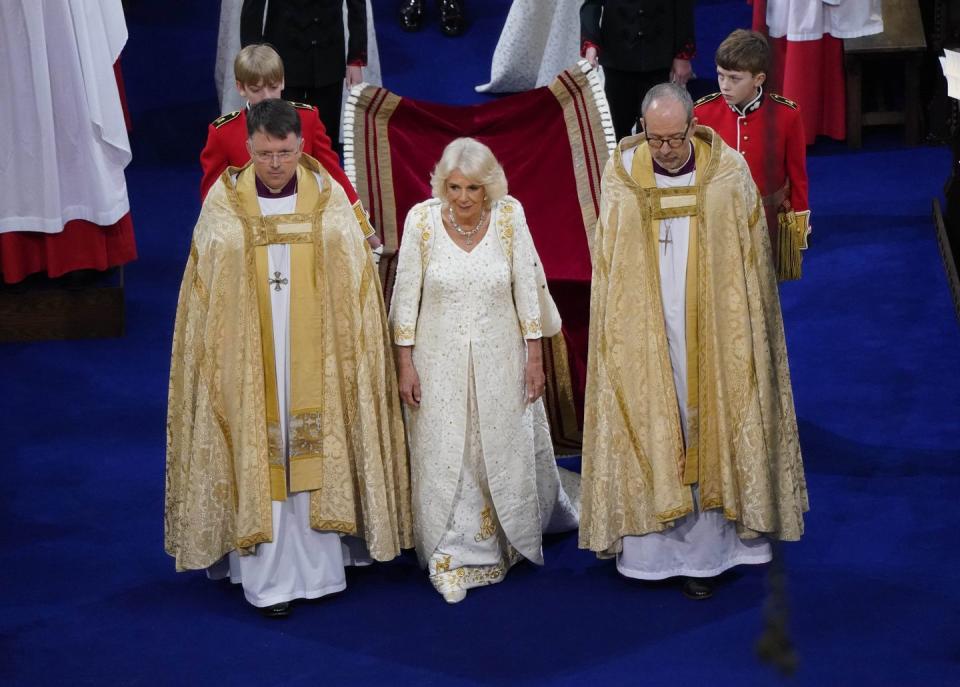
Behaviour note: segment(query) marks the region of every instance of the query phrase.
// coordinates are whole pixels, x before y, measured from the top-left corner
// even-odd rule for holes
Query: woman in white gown
[[[408,214],[401,242],[390,320],[397,352],[400,393],[406,408],[417,554],[435,588],[452,604],[464,599],[468,588],[499,582],[520,557],[542,565],[541,532],[576,528],[578,511],[562,486],[554,459],[541,397],[545,385],[540,346],[542,333],[537,278],[539,260],[518,201],[506,195],[507,185],[503,170],[487,146],[469,138],[454,140],[446,149],[431,178],[434,198],[414,206]]]

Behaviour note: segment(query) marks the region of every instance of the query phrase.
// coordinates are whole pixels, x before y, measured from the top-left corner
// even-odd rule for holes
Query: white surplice
[[[63,0],[55,2],[0,1],[0,123],[0,178],[0,232],[17,231],[59,233],[70,220],[84,220],[103,226],[113,225],[130,211],[124,169],[132,157],[114,67],[128,36],[120,0]]]
[[[766,19],[770,37],[785,37],[790,41],[803,41],[820,40],[825,33],[843,39],[872,35],[883,31],[882,10],[882,0],[767,0]]]
[[[229,576],[231,581],[242,585],[246,599],[255,606],[264,607],[301,598],[311,599],[341,591],[346,587],[344,565],[369,565],[372,561],[362,540],[332,532],[318,532],[309,526],[310,492],[288,494],[287,501],[272,501],[273,538],[271,542],[258,544],[254,555],[242,556],[234,551],[209,569],[208,574],[213,580]],[[291,269],[289,244],[268,245],[268,275],[280,283],[270,285],[271,307],[279,413],[286,420],[281,423],[281,435],[289,458],[289,446],[287,441],[290,373],[289,356],[289,325]],[[295,212],[297,195],[274,199],[259,197],[262,215],[288,214]],[[321,176],[316,175],[322,189]]]
[[[638,579],[657,580],[675,576],[712,577],[736,565],[764,563],[771,559],[770,543],[764,538],[743,541],[737,536],[735,524],[725,519],[721,510],[700,511],[697,490],[694,484],[693,489],[695,511],[683,518],[672,528],[660,532],[622,538],[622,552],[617,555],[617,569],[623,575]],[[689,255],[690,222],[688,216],[661,220],[658,250],[662,300],[668,347],[684,436],[687,430],[686,285],[686,272]],[[676,176],[654,174],[659,188],[690,186],[696,184],[696,169],[689,173]],[[623,154],[623,165],[627,170],[632,167],[634,148]]]
[[[520,556],[542,565],[541,532],[576,528],[579,509],[562,484],[553,454],[542,399],[528,405],[524,399],[525,339],[540,337],[539,311],[533,267],[537,257],[519,203],[509,197],[493,206],[489,230],[469,254],[454,243],[442,225],[440,201],[428,201],[412,208],[405,223],[390,319],[397,345],[413,345],[413,360],[421,382],[421,407],[406,410],[417,551],[422,565],[428,568],[434,586],[442,593],[498,582]]]

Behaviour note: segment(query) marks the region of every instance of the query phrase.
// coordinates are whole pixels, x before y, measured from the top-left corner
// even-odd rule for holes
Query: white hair
[[[484,205],[488,208],[507,194],[507,181],[504,171],[489,147],[473,138],[466,137],[456,139],[446,146],[439,161],[431,175],[431,189],[434,197],[443,200],[445,196],[445,186],[448,178],[455,170],[483,187],[485,192]]]

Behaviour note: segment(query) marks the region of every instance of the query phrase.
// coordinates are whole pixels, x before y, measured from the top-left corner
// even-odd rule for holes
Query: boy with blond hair
[[[203,174],[201,182],[201,199],[205,198],[209,190],[228,166],[241,167],[249,162],[250,156],[247,146],[246,114],[250,106],[271,98],[279,98],[284,86],[284,65],[278,53],[268,44],[252,44],[241,49],[235,58],[234,67],[237,90],[248,103],[246,107],[219,117],[209,125],[207,140],[200,157]],[[316,108],[307,104],[292,102],[300,118],[301,123],[303,152],[317,159],[333,180],[343,188],[371,247],[377,249],[380,243],[354,188],[341,167]]]
[[[765,37],[757,32],[737,29],[722,42],[715,55],[719,92],[700,99],[695,103],[695,114],[699,122],[714,129],[725,142],[743,155],[762,196],[778,279],[784,280],[800,278],[800,250],[806,248],[809,229],[808,179],[806,169],[803,121],[797,104],[783,96],[765,91],[763,87],[770,65],[770,49]]]

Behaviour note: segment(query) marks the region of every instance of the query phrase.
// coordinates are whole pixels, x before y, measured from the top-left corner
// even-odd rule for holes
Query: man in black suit
[[[308,103],[317,107],[327,132],[333,141],[339,142],[341,97],[344,80],[351,86],[362,81],[361,69],[366,63],[367,35],[366,0],[346,0],[348,37],[343,36],[343,0],[268,0],[244,0],[241,12],[241,42],[243,46],[253,43],[269,42],[281,56],[285,71],[285,86],[281,96],[285,100]]]
[[[599,63],[604,67],[605,89],[618,141],[628,135],[639,117],[640,104],[645,93],[652,86],[668,80],[685,85],[692,74],[690,61],[695,53],[693,0],[586,0],[580,10],[582,46],[581,54],[595,66]]]

